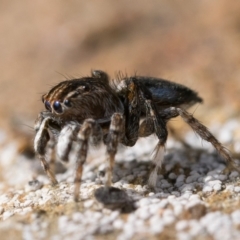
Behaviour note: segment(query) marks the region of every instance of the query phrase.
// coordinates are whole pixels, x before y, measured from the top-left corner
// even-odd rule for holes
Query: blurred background
[[[220,123],[239,116],[240,98],[240,2],[236,1],[215,0],[189,1],[185,4],[181,1],[168,0],[156,1],[114,1],[110,0],[86,1],[73,0],[65,1],[54,0],[49,2],[38,0],[14,1],[0,0],[0,46],[1,50],[0,59],[0,129],[6,133],[15,133],[14,137],[31,139],[34,133],[31,128],[39,111],[44,109],[41,99],[42,94],[49,90],[51,86],[65,79],[90,75],[91,69],[100,69],[106,71],[112,79],[119,70],[130,75],[134,74],[160,77],[184,84],[197,91],[204,100],[204,104],[193,107],[190,111],[205,124],[210,126],[216,122]],[[180,126],[182,121],[176,121]]]

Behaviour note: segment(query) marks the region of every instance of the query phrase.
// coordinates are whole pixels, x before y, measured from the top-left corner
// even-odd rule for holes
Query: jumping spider
[[[168,134],[166,125],[170,119],[179,116],[203,139],[211,143],[226,161],[231,164],[232,160],[228,152],[209,131],[209,130],[190,114],[185,110],[189,107],[197,103],[201,103],[202,99],[192,90],[182,85],[158,78],[137,76],[129,77],[119,76],[118,81],[111,85],[107,73],[95,69],[90,76],[61,82],[52,88],[48,93],[43,95],[42,100],[47,110],[39,113],[35,126],[36,134],[34,144],[34,148],[40,159],[44,169],[53,185],[58,183],[45,158],[47,144],[50,139],[50,131],[54,137],[56,144],[56,152],[59,159],[63,161],[68,161],[68,157],[74,141],[76,145],[74,156],[76,163],[74,200],[78,200],[83,167],[86,159],[89,142],[95,145],[103,141],[107,148],[108,162],[107,179],[105,185],[110,187],[115,155],[119,143],[127,146],[134,146],[139,137],[146,137],[155,133],[159,141],[155,149],[155,154],[153,160],[155,168],[150,175],[149,180],[149,186],[155,186],[157,179],[158,168],[160,168],[164,158],[164,149]]]

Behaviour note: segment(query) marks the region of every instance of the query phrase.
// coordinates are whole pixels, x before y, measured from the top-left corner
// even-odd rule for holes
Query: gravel
[[[0,167],[3,181],[0,186],[0,231],[16,233],[15,239],[94,239],[106,235],[111,239],[139,239],[163,236],[164,238],[179,239],[224,239],[240,239],[240,223],[239,196],[240,192],[239,179],[239,172],[233,171],[228,174],[223,172],[225,164],[209,145],[196,150],[199,145],[186,149],[180,143],[176,141],[177,148],[167,148],[164,167],[158,177],[157,185],[154,191],[147,186],[147,179],[152,167],[149,158],[150,154],[157,140],[151,137],[146,139],[140,139],[138,144],[132,148],[122,148],[117,156],[113,176],[114,181],[113,186],[126,192],[136,208],[129,213],[123,213],[118,209],[111,210],[106,208],[94,198],[94,192],[102,186],[102,176],[105,170],[105,156],[104,149],[91,151],[88,162],[85,166],[83,181],[81,188],[81,202],[75,204],[72,199],[74,187],[72,182],[74,167],[70,166],[66,172],[56,175],[60,182],[57,187],[51,187],[47,178],[44,174],[39,174],[38,169],[39,162],[27,159],[18,153],[17,143],[2,144]],[[220,136],[223,143],[228,144],[233,137],[234,131],[239,125],[232,119],[220,129],[216,135]],[[198,144],[193,134],[189,132],[187,142]],[[170,145],[174,147],[174,140],[170,139]],[[236,139],[234,145],[239,144],[240,139]],[[235,164],[239,164],[240,160],[236,159]]]

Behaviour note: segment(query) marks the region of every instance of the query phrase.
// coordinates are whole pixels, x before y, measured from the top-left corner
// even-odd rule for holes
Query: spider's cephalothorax
[[[106,187],[111,185],[111,176],[118,143],[128,146],[133,146],[139,137],[146,137],[155,133],[159,141],[155,150],[154,160],[155,167],[149,178],[149,185],[155,186],[157,178],[157,174],[158,170],[161,166],[164,156],[164,149],[168,133],[166,125],[169,120],[174,117],[181,116],[185,122],[189,124],[198,135],[203,139],[210,142],[223,157],[231,164],[231,158],[226,150],[209,131],[209,130],[190,114],[185,110],[194,104],[203,101],[195,92],[182,85],[165,80],[156,78],[135,76],[131,77],[119,77],[118,81],[111,87],[109,81],[107,74],[101,71],[92,71],[92,76],[60,82],[42,97],[46,110],[40,113],[35,123],[36,134],[34,145],[35,150],[41,160],[43,166],[53,185],[57,183],[54,173],[50,170],[49,165],[45,158],[46,147],[49,140],[51,131],[56,143],[56,150],[58,157],[63,161],[68,161],[68,157],[72,147],[72,144],[75,140],[76,144],[74,157],[76,161],[75,188],[74,199],[78,200],[83,165],[86,159],[89,140],[94,144],[98,144],[102,139],[107,148],[108,160],[109,165],[107,173]]]

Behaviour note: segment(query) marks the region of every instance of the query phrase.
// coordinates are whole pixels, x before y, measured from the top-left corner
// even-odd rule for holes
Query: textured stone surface
[[[240,239],[239,206],[239,173],[235,171],[227,173],[223,171],[225,164],[215,153],[210,145],[201,141],[179,118],[169,123],[192,148],[188,148],[175,139],[170,138],[167,144],[164,168],[159,174],[155,191],[148,189],[146,184],[151,167],[150,156],[156,140],[151,138],[140,142],[133,148],[120,148],[113,175],[114,186],[122,190],[134,201],[136,210],[129,213],[121,213],[117,210],[108,210],[94,199],[94,191],[102,186],[99,172],[105,169],[105,149],[101,149],[96,153],[92,152],[84,169],[83,182],[81,189],[81,202],[77,205],[72,201],[73,188],[73,167],[71,163],[66,173],[63,168],[57,167],[59,186],[52,188],[32,150],[34,133],[32,126],[39,111],[43,109],[41,95],[58,82],[67,78],[89,75],[91,69],[101,69],[107,71],[113,79],[119,70],[130,75],[149,75],[169,79],[186,85],[197,91],[204,100],[204,104],[191,108],[190,112],[207,126],[232,153],[238,165],[240,157],[240,120],[239,21],[240,4],[236,1],[194,1],[183,4],[167,0],[161,1],[117,1],[55,1],[51,2],[29,1],[25,4],[19,1],[2,0],[0,4],[0,44],[1,48],[0,73],[0,225],[1,239],[107,239],[178,239],[222,239],[223,235],[231,239]]]
[[[111,239],[140,239],[144,236],[151,239],[162,237],[168,237],[174,239],[221,239],[223,233],[229,236],[229,239],[240,239],[239,220],[239,172],[233,171],[225,174],[223,161],[210,149],[197,150],[193,148],[187,149],[183,146],[176,149],[167,149],[165,158],[167,163],[172,168],[163,168],[159,176],[156,189],[154,191],[148,188],[147,181],[151,168],[151,161],[142,160],[143,153],[139,150],[143,146],[149,149],[149,156],[157,140],[153,137],[141,139],[135,147],[121,150],[117,155],[114,169],[113,178],[118,175],[118,180],[112,186],[119,188],[122,192],[116,192],[121,199],[115,199],[118,204],[110,203],[112,209],[108,209],[109,202],[103,205],[94,198],[94,192],[102,186],[97,176],[99,171],[104,171],[104,167],[98,167],[104,165],[105,160],[104,147],[90,152],[89,161],[85,166],[83,180],[81,187],[81,201],[76,204],[73,200],[73,192],[74,186],[72,182],[74,168],[70,166],[66,172],[57,174],[57,178],[61,181],[57,187],[51,187],[46,176],[40,173],[36,166],[40,165],[39,161],[19,155],[16,142],[15,147],[6,145],[3,151],[11,163],[7,165],[4,161],[0,163],[0,167],[3,173],[0,194],[0,231],[13,234],[15,239],[30,239],[34,238],[41,239],[84,239],[101,238],[106,235]],[[133,206],[127,211],[121,212],[122,206],[129,204],[130,198]],[[198,158],[191,157],[198,150]],[[235,160],[236,164],[240,164],[240,160]],[[140,177],[143,184],[138,184]],[[128,200],[123,204],[124,199]],[[135,156],[131,160],[130,156]]]

